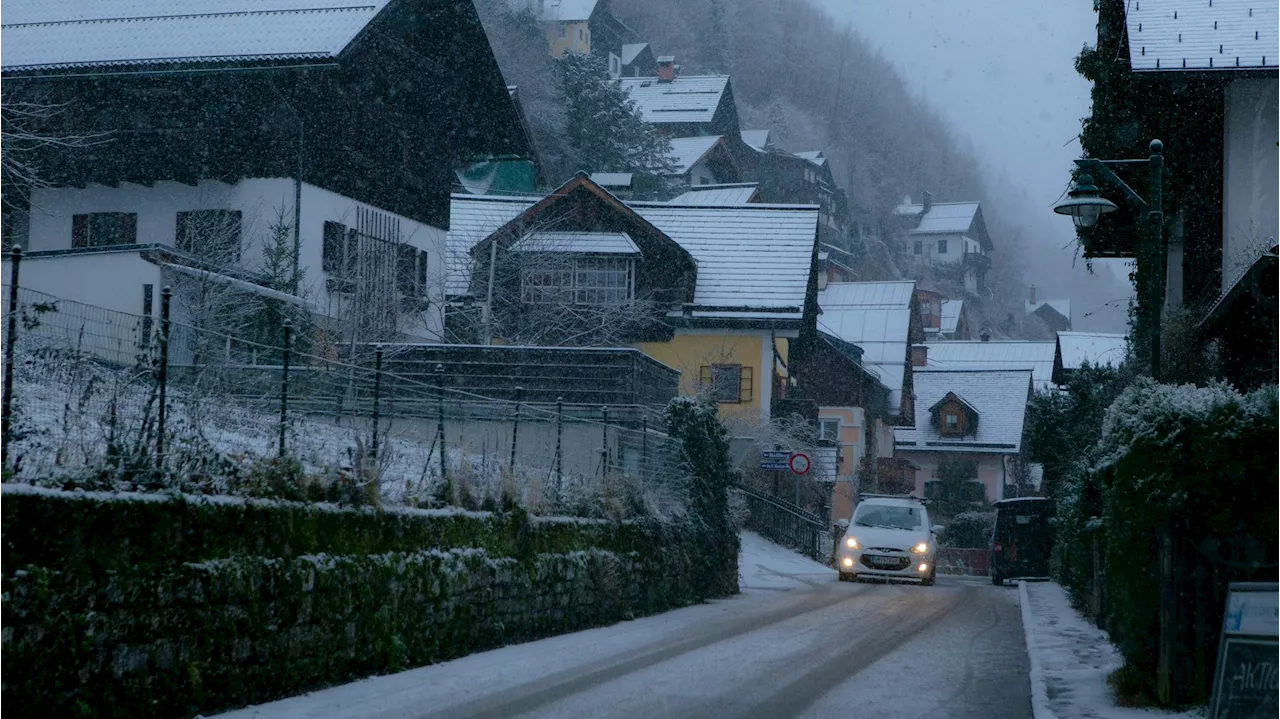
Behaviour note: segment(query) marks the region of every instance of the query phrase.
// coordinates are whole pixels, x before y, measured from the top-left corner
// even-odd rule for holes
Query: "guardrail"
[[[743,494],[748,508],[747,528],[776,543],[792,548],[813,559],[825,563],[830,550],[824,538],[828,528],[822,518],[789,502],[743,486],[737,486],[738,491]]]

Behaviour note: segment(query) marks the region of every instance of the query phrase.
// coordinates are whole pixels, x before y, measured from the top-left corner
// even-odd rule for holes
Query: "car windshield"
[[[863,504],[858,509],[853,519],[856,526],[888,528],[894,529],[915,530],[923,527],[923,513],[917,507]]]

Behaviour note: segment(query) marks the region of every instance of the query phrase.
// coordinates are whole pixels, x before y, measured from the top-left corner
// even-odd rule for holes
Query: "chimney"
[[[931,192],[927,191],[923,191],[923,213],[927,214],[930,210],[932,205],[932,197]]]
[[[989,329],[983,328],[980,332],[979,337],[982,342],[989,342],[991,337],[991,333]]]
[[[910,205],[912,204],[911,199],[912,199],[910,195],[904,195],[903,198],[902,204],[905,205]]]
[[[912,364],[913,367],[923,367],[927,366],[927,346],[923,345],[913,345],[911,354]]]
[[[657,58],[657,72],[658,82],[663,83],[669,83],[674,81],[676,73],[675,60],[675,56],[663,56]]]
[[[1029,302],[1033,307],[1036,303],[1036,289],[1035,285],[1031,285],[1029,289]]]

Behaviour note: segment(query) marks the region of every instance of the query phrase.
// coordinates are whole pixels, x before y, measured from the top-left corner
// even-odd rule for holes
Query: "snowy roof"
[[[674,165],[674,174],[681,175],[686,173],[710,152],[713,147],[721,141],[721,135],[674,138],[670,139],[671,151],[670,156]]]
[[[680,76],[669,82],[659,82],[656,77],[622,78],[618,81],[630,94],[645,121],[651,123],[710,123],[730,80],[728,76]]]
[[[589,20],[597,4],[597,0],[543,0],[543,17],[548,20],[553,20],[561,22],[579,22]]]
[[[957,203],[932,203],[928,212],[923,215],[918,226],[911,230],[909,234],[961,234],[969,231],[974,222],[980,207],[979,202],[961,202]],[[904,204],[895,208],[895,214],[902,216],[918,215],[924,211],[924,206],[919,204]]]
[[[944,334],[952,334],[957,331],[959,321],[963,308],[963,300],[944,300],[941,302],[940,315],[940,331]]]
[[[883,282],[829,283],[819,292],[818,301],[821,311],[818,321],[818,330],[863,349],[862,364],[873,372],[890,391],[890,412],[896,413],[900,411],[906,371],[908,371],[907,353],[910,325],[910,309],[916,283],[912,281]]]
[[[1056,346],[1055,342],[1009,341],[944,341],[925,343],[927,350],[927,370],[1004,370],[1011,369],[1032,371],[1037,389],[1050,389],[1053,385],[1052,376]]]
[[[603,172],[590,174],[590,179],[597,184],[603,187],[631,187],[633,179],[633,173],[608,173]]]
[[[1057,348],[1060,354],[1064,371],[1078,369],[1087,361],[1094,366],[1105,366],[1118,367],[1124,360],[1127,348],[1127,336],[1122,334],[1075,332],[1062,331],[1057,333]]]
[[[620,60],[623,65],[631,64],[636,58],[648,45],[648,43],[636,43],[632,44],[623,44],[621,48],[621,55]]]
[[[1280,54],[1280,9],[1275,2],[1245,2],[1222,0],[1216,3],[1203,0],[1143,0],[1128,6],[1126,17],[1130,54],[1130,64],[1133,71],[1189,71],[1263,69],[1277,69]]]
[[[169,0],[97,0],[93,2],[31,2],[6,4],[0,40],[4,48],[1,64],[6,71],[223,62],[265,64],[281,61],[321,61],[336,58],[387,4],[387,0],[188,0],[179,4]]]
[[[691,206],[734,206],[748,204],[757,195],[758,183],[734,183],[723,184],[692,186],[687,192],[669,201],[667,204]]]
[[[740,135],[743,142],[752,148],[760,152],[765,152],[771,143],[770,136],[770,131],[767,129],[754,129],[752,130],[741,130]]]
[[[826,159],[821,150],[816,150],[814,151],[808,151],[792,153],[797,157],[808,161],[820,167],[826,163]]]
[[[798,319],[801,315],[817,233],[818,207],[807,205],[774,205],[754,204],[732,207],[688,207],[656,202],[635,202],[628,205],[647,221],[689,252],[697,265],[695,304],[719,307],[761,307],[796,308],[791,312],[767,312],[750,315],[776,319]],[[542,198],[481,197],[456,194],[452,196],[448,260],[447,290],[450,295],[466,295],[470,278],[470,249]],[[744,317],[742,313],[697,312],[695,316],[722,316]]]
[[[511,251],[552,252],[610,254],[640,254],[639,248],[625,232],[567,232],[547,231],[534,233],[523,238],[511,246]]]
[[[894,430],[897,451],[961,451],[1011,454],[1020,450],[1027,403],[1033,374],[1028,370],[917,370],[913,376],[915,398],[915,427],[899,427]],[[932,425],[931,409],[949,393],[958,395],[979,414],[976,433],[959,438],[942,436]]]
[[[1071,313],[1070,300],[1066,299],[1048,299],[1033,303],[1028,301],[1024,302],[1025,313],[1029,315],[1039,310],[1046,305],[1062,316],[1070,322],[1072,318]]]

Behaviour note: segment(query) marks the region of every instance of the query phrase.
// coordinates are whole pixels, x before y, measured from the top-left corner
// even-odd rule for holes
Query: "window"
[[[962,436],[966,430],[967,420],[964,409],[958,403],[947,403],[940,409],[939,426],[939,431],[942,436]]]
[[[819,424],[820,434],[820,439],[839,442],[840,438],[840,431],[841,423],[839,419],[821,419]]]
[[[584,41],[584,32],[582,28],[578,28],[577,35],[578,33],[578,39],[579,43],[585,42]]]
[[[609,72],[611,77],[616,78],[620,77],[622,69],[620,58],[616,55],[610,52],[609,57]]]
[[[344,244],[344,238],[347,228],[340,223],[325,221],[323,231],[322,266],[322,272],[337,273],[343,269]]]
[[[958,432],[959,428],[959,418],[957,414],[953,413],[948,413],[944,415],[945,420],[944,429],[950,432]]]
[[[211,262],[239,262],[241,250],[241,212],[228,210],[197,210],[177,213],[175,238],[176,248]]]
[[[607,305],[624,304],[632,298],[633,261],[629,258],[603,257],[566,258],[547,267],[526,267],[521,270],[522,293],[523,301],[538,304],[570,303],[588,305]]]
[[[753,368],[736,364],[713,364],[700,367],[700,383],[703,388],[709,389],[716,400],[722,403],[745,403],[753,400]]]
[[[948,250],[948,241],[945,239],[938,239],[938,254],[943,255],[947,254]]]
[[[919,255],[923,254],[923,246],[921,241],[914,241],[913,251],[915,255]]]
[[[397,248],[397,270],[396,274],[397,290],[404,299],[417,299],[425,297],[427,293],[426,283],[428,254],[408,244],[399,244]]]
[[[137,214],[130,213],[105,212],[73,215],[72,246],[76,248],[96,247],[136,243]]]

